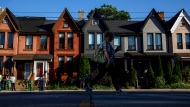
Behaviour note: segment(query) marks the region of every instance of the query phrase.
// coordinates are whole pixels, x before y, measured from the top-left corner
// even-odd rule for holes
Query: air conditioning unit
[[[3,45],[0,45],[0,48],[3,48]]]

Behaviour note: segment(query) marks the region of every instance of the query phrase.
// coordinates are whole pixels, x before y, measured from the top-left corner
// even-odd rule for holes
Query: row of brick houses
[[[127,71],[132,67],[136,68],[138,72],[138,79],[142,78],[148,67],[149,59],[152,63],[153,69],[156,70],[158,55],[161,57],[163,64],[163,69],[165,69],[168,61],[174,66],[174,59],[180,59],[182,68],[189,65],[190,57],[190,18],[184,9],[180,10],[177,14],[167,21],[164,20],[164,12],[158,12],[153,8],[144,20],[139,21],[121,20],[102,20],[97,11],[94,11],[88,19],[89,20],[84,20],[84,11],[80,10],[78,13],[78,20],[74,20],[66,7],[57,20],[48,20],[44,17],[17,17],[6,7],[0,16],[0,71],[4,79],[13,72],[18,80],[40,80],[42,77],[49,81],[57,80],[66,81],[67,77],[72,77],[77,76],[80,55],[83,54],[90,58],[95,50],[100,45],[103,40],[103,33],[106,31],[111,31],[115,33],[114,41],[111,43],[114,47],[121,46],[120,51],[116,53],[115,57],[116,61],[116,65],[120,71]]]

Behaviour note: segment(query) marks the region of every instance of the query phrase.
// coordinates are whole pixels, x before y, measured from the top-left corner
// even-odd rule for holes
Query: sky
[[[114,6],[112,7],[116,7],[118,11],[123,10],[129,12],[130,16],[131,16],[131,20],[144,20],[145,18],[153,8],[157,11],[163,11],[165,16],[165,20],[169,20],[172,17],[178,12],[182,9],[186,9],[185,10],[190,16],[190,8],[189,3],[190,5],[190,0],[0,0],[0,7],[4,8],[8,8],[11,12],[12,11],[15,16],[30,16],[45,17],[48,19],[56,20],[61,14],[66,7],[75,21],[76,20],[78,19],[78,11],[80,10],[84,10],[85,16],[84,14],[85,19],[86,19],[89,12],[94,9],[100,7],[104,4],[108,4]]]

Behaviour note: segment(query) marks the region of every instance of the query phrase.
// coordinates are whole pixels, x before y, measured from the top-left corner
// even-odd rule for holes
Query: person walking
[[[12,73],[10,78],[11,82],[11,90],[14,91],[12,90],[16,91],[15,87],[15,83],[16,79],[13,73]]]
[[[114,50],[110,43],[113,39],[114,37],[114,33],[113,33],[109,31],[108,31],[104,33],[104,41],[102,43],[102,47],[104,51],[104,53],[107,59],[107,63],[103,64],[99,64],[99,71],[98,75],[94,78],[93,79],[90,83],[88,87],[85,88],[85,89],[88,93],[89,94],[91,95],[92,93],[92,89],[93,85],[97,83],[107,72],[110,73],[112,80],[112,82],[116,91],[116,95],[122,95],[125,93],[120,89],[117,79],[117,73],[115,69],[114,60],[114,54],[118,51],[120,47],[118,47]]]

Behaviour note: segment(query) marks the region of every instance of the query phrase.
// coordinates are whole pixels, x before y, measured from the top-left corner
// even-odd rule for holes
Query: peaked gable
[[[76,23],[72,17],[66,7],[64,10],[65,11],[63,11],[54,25],[52,29],[54,31],[58,24],[61,19],[65,17],[68,18],[70,18],[77,29],[78,31],[79,29]]]
[[[105,27],[109,30],[109,28],[105,22],[101,17],[99,13],[98,13],[96,9],[91,13],[91,14],[89,18],[85,24],[82,29],[83,32],[84,30],[87,26],[88,25],[93,22],[91,21],[93,20],[88,20],[90,19],[94,19],[94,16],[96,16],[95,19],[99,19],[100,21],[101,22],[102,22]]]
[[[172,34],[176,29],[179,24],[183,18],[184,18],[189,25],[190,25],[190,19],[187,13],[183,8],[182,10],[181,10],[173,17],[169,20],[167,25],[169,26],[169,29]]]
[[[161,24],[164,29],[166,29],[164,21],[163,21],[154,8],[153,8],[149,14],[148,15],[143,22],[141,29],[141,32],[143,30],[147,23],[149,19],[153,18],[157,19],[160,24]]]
[[[7,17],[12,25],[15,31],[18,31],[20,29],[19,22],[19,21],[11,11],[7,8],[5,8],[5,9],[0,15],[0,23],[1,21],[0,25],[6,16]]]

